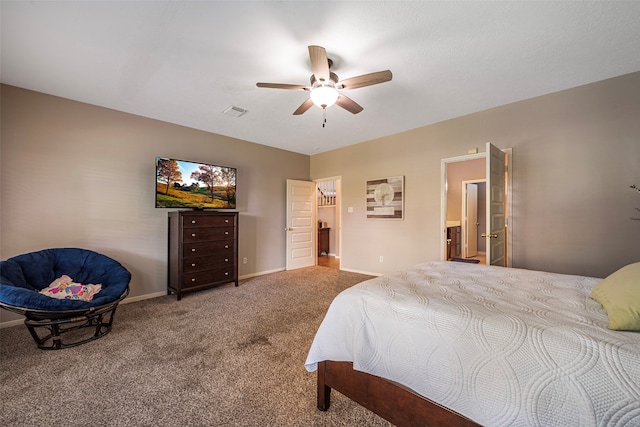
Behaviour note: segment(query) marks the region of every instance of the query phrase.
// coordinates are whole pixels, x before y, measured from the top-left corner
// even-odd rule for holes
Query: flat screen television
[[[236,208],[236,182],[237,172],[236,168],[205,163],[200,163],[175,159],[158,157],[156,161],[156,191],[155,208],[192,209],[200,210],[207,209],[222,210]]]

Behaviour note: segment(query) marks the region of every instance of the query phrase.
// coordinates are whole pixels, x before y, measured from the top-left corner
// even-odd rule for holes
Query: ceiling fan
[[[348,97],[338,91],[341,90],[354,89],[386,82],[392,80],[392,73],[388,70],[376,72],[346,79],[341,81],[336,74],[330,71],[333,62],[327,56],[325,48],[318,46],[308,46],[312,72],[310,79],[310,86],[290,84],[266,83],[257,83],[257,87],[293,90],[305,90],[310,92],[310,98],[304,102],[294,111],[293,115],[300,115],[307,111],[314,104],[326,111],[326,108],[335,104],[354,114],[361,112],[364,108]]]

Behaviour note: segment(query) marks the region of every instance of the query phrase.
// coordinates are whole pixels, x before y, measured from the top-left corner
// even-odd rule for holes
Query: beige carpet
[[[0,330],[0,426],[359,426],[390,426],[385,421],[336,392],[332,393],[332,407],[326,412],[317,411],[315,375],[304,370],[304,362],[313,337],[333,297],[342,290],[370,277],[317,266],[304,269],[271,274],[243,281],[238,288],[231,285],[186,295],[180,302],[173,295],[119,306],[111,333],[103,338],[78,347],[56,351],[44,351],[37,348],[23,325]]]

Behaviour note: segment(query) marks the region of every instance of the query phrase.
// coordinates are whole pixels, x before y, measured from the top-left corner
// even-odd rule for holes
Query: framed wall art
[[[389,219],[402,220],[404,209],[404,176],[396,176],[394,177],[383,178],[366,181],[366,211],[367,219]]]

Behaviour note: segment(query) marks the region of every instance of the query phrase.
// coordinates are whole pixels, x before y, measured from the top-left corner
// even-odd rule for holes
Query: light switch
[[[348,207],[347,210],[348,213],[353,213],[353,207]]]

